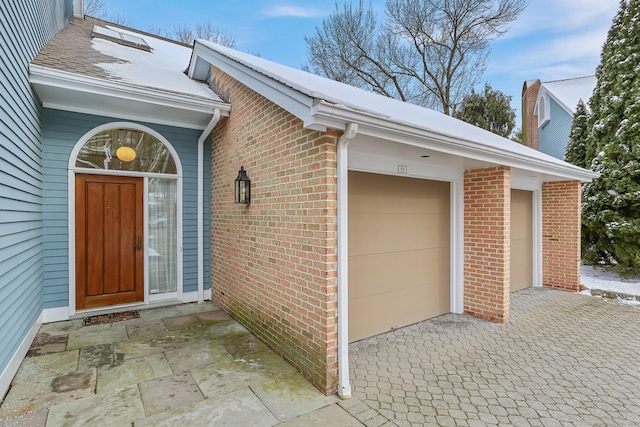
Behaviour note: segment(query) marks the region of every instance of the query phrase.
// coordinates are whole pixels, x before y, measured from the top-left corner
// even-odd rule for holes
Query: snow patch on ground
[[[634,276],[624,278],[609,269],[611,268],[587,266],[583,265],[581,268],[581,284],[588,289],[595,289],[609,292],[613,292],[630,295],[640,295],[640,277]]]
[[[606,300],[615,301],[624,304],[634,306],[640,306],[640,277],[637,276],[623,277],[614,272],[608,267],[583,266],[581,268],[581,283],[583,290],[579,293],[585,295],[603,298]]]
[[[640,301],[636,300],[631,300],[619,299],[618,301],[623,304],[635,306],[640,306]]]

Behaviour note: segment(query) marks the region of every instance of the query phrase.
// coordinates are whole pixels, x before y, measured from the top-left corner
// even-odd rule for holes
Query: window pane
[[[141,131],[130,129],[110,129],[99,133],[90,138],[81,149],[76,160],[76,167],[96,169],[160,173],[177,174],[176,164],[168,148],[159,140],[153,136]]]
[[[148,209],[148,241],[149,289],[151,294],[177,291],[177,185],[175,180],[153,178],[149,180]]]

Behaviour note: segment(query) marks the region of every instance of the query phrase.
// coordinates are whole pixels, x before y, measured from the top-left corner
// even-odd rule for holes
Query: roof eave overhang
[[[348,123],[352,122],[359,123],[358,134],[368,135],[472,159],[531,171],[569,180],[577,180],[588,182],[600,175],[575,166],[563,163],[553,163],[479,143],[433,132],[423,129],[398,123],[387,117],[354,110],[348,107],[316,99],[246,66],[196,41],[188,73],[189,77],[200,80],[206,80],[209,76],[211,64],[253,90],[264,96],[302,120],[306,128],[323,131],[327,128],[345,130]]]
[[[314,105],[312,115],[316,123],[329,128],[346,129],[346,124],[350,122],[358,122],[358,133],[434,150],[445,153],[490,163],[512,167],[571,180],[586,182],[598,177],[598,173],[586,170],[567,163],[553,163],[488,145],[480,144],[473,141],[438,133],[419,128],[398,123],[386,118],[356,111],[343,106],[338,106],[324,102],[319,102]]]
[[[224,102],[142,87],[121,82],[89,77],[31,64],[29,68],[30,80],[42,102],[44,107],[74,112],[100,115],[117,118],[147,122],[194,129],[205,129],[216,109],[220,109],[221,116],[228,116],[231,106]]]
[[[264,96],[302,120],[306,126],[319,130],[326,130],[326,128],[314,127],[314,121],[310,114],[314,102],[312,98],[235,61],[223,55],[196,41],[194,47],[191,60],[187,74],[190,78],[198,80],[207,80],[210,76],[210,65],[214,66],[256,92]]]

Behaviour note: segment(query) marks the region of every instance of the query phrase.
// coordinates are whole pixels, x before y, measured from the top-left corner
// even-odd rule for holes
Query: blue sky
[[[599,61],[600,50],[619,4],[619,0],[530,0],[529,6],[512,25],[510,31],[502,38],[492,43],[492,51],[484,80],[512,97],[512,106],[518,110],[518,128],[521,90],[524,80],[539,78],[544,81],[592,75]],[[145,31],[156,25],[171,31],[178,25],[192,25],[200,21],[210,21],[213,26],[225,29],[237,38],[237,49],[262,56],[267,59],[297,68],[307,62],[305,35],[312,35],[316,28],[335,8],[335,0],[302,1],[298,0],[181,0],[105,0],[109,15],[125,15],[132,27]],[[384,12],[384,0],[372,0],[371,4],[381,17]],[[342,6],[343,0],[336,0]]]

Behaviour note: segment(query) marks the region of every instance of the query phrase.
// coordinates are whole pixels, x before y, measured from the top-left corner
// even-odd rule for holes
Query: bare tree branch
[[[84,0],[84,14],[93,17],[101,19],[105,18],[107,14],[106,5],[105,0]]]
[[[324,20],[322,26],[317,28],[315,36],[305,38],[308,48],[310,65],[315,72],[333,79],[369,89],[384,95],[406,100],[404,81],[393,70],[388,61],[384,52],[391,48],[387,45],[387,40],[376,38],[378,30],[377,18],[371,7],[365,9],[362,0],[357,5],[345,4],[341,11],[336,3],[336,10],[329,18]]]
[[[214,27],[210,21],[204,22],[197,22],[193,28],[188,26],[182,25],[174,28],[174,38],[179,41],[186,44],[193,44],[195,39],[204,39],[231,48],[235,48],[237,43],[235,37],[225,30],[220,28]]]
[[[120,26],[131,27],[131,22],[126,17],[126,15],[122,14],[118,14],[116,15],[109,15],[109,17],[104,19],[106,20]]]
[[[210,21],[204,22],[198,22],[195,26],[195,30],[196,38],[206,40],[231,48],[235,48],[237,43],[235,37],[222,28],[213,27]]]
[[[355,5],[345,3],[341,10],[336,3],[335,11],[317,27],[314,36],[306,37],[310,69],[321,75],[371,90],[388,96],[440,110],[447,114],[453,114],[463,99],[480,80],[486,69],[490,42],[504,34],[527,5],[528,0],[386,0],[385,20],[380,26],[371,5],[366,9],[361,0]]]
[[[173,29],[173,33],[159,26],[154,25],[149,28],[149,33],[178,41],[185,44],[192,45],[195,39],[204,39],[231,48],[235,48],[237,44],[235,36],[223,29],[214,27],[210,21],[197,22],[194,27],[183,25],[179,25]],[[84,14],[101,19],[106,20],[118,25],[130,27],[131,23],[124,14],[112,15],[108,15],[106,0],[84,0]]]
[[[174,27],[173,38],[178,41],[185,44],[193,44],[194,38],[195,40],[193,29],[187,26],[183,25],[178,25],[180,26]]]
[[[108,21],[117,25],[125,26],[130,27],[131,23],[124,14],[108,15],[106,0],[84,0],[84,14],[92,17]]]
[[[159,26],[153,25],[149,27],[148,32],[155,35],[162,37],[171,39],[173,37],[171,33],[165,29]]]

